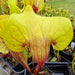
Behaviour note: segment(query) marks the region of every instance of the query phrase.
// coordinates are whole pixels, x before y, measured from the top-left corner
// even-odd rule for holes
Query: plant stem
[[[59,53],[59,51],[57,51],[57,56],[59,62],[61,59]]]
[[[55,48],[54,50],[54,54],[56,57],[57,54]]]
[[[32,64],[34,70],[34,59],[32,57]]]
[[[75,69],[74,65],[75,61],[75,48],[74,46],[74,51],[73,55],[72,66],[73,72],[75,75]]]
[[[75,74],[74,64],[75,58],[75,56],[72,61],[72,65],[73,73]]]
[[[59,55],[59,51],[57,51],[57,58]]]
[[[74,47],[73,57],[75,57],[75,49]]]

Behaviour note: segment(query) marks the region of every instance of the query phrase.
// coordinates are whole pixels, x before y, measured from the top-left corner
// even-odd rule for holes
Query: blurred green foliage
[[[0,8],[0,16],[2,14],[1,9],[1,5]]]
[[[46,3],[50,3],[53,7],[58,8],[62,8],[69,9],[71,14],[74,14],[75,17],[75,0],[48,0],[50,1]]]
[[[8,14],[9,9],[8,5],[8,1],[6,0],[1,0],[1,14]]]
[[[9,9],[8,0],[1,0],[0,13],[1,14],[9,14]],[[17,0],[17,6],[21,9],[22,9],[24,5],[24,1],[22,0]]]
[[[22,9],[24,5],[24,1],[22,0],[18,0],[17,5],[20,9]]]
[[[59,16],[66,17],[70,19],[73,26],[74,26],[74,15],[71,15],[69,10],[67,10],[63,8],[57,8],[57,9],[53,7],[52,7],[50,3],[45,3],[44,6],[44,8],[39,12],[36,13],[42,16],[52,17],[53,16]]]

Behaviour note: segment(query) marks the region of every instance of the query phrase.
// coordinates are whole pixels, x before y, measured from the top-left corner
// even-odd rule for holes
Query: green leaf
[[[10,14],[17,13],[17,14],[21,13],[21,11],[17,6],[17,0],[8,0],[8,2],[10,9]]]
[[[8,3],[13,5],[17,5],[17,0],[8,0]]]
[[[54,56],[50,62],[56,62],[57,58],[55,57]]]

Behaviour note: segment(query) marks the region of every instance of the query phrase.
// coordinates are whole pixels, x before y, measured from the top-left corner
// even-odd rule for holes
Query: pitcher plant
[[[8,15],[0,15],[0,52],[4,53],[8,53],[10,51],[14,58],[20,63],[31,73],[37,74],[42,68],[49,54],[50,48],[49,48],[52,43],[53,47],[53,48],[59,51],[62,50],[67,47],[71,40],[72,40],[73,36],[73,31],[71,23],[69,19],[68,18],[57,16],[59,17],[48,17],[37,15],[36,12],[42,10],[44,2],[43,0],[24,0],[24,7],[21,11],[17,6],[17,1],[15,0],[8,0],[10,11],[9,10],[10,14]],[[33,63],[33,67],[31,70],[30,67],[28,65],[28,56],[26,51],[26,47],[28,47],[30,52],[32,56],[32,62],[35,60],[37,64],[36,68],[34,68],[34,63]]]

